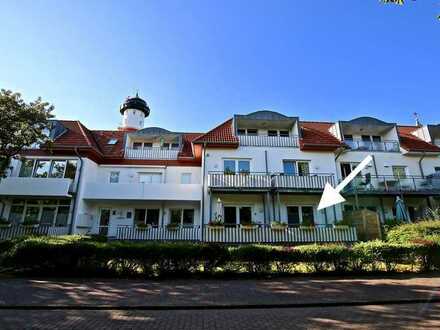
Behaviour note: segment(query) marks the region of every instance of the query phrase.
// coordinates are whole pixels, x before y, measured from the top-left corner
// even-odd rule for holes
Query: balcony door
[[[304,225],[314,225],[315,223],[314,209],[313,206],[287,206],[287,215],[288,225],[293,227],[298,226],[301,224]]]
[[[139,173],[139,182],[142,183],[149,184],[153,184],[162,183],[162,174],[160,173]]]

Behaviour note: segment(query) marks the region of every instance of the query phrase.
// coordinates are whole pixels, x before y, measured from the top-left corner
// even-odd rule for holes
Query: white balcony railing
[[[292,175],[278,175],[274,177],[275,188],[295,189],[308,190],[323,190],[326,184],[328,183],[334,186],[335,180],[334,175],[330,174],[311,174],[306,176]]]
[[[240,146],[268,147],[292,147],[297,148],[299,145],[299,141],[297,136],[282,137],[280,136],[258,136],[240,135],[238,137]]]
[[[40,178],[18,177],[9,177],[0,180],[0,195],[19,196],[34,196],[57,197],[70,197],[70,192],[73,188],[72,179],[60,178]]]
[[[128,148],[125,149],[125,159],[148,160],[152,159],[165,160],[176,160],[178,157],[179,149],[164,149],[157,147],[151,148],[136,149]]]

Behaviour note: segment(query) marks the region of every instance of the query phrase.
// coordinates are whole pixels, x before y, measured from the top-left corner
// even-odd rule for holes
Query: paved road
[[[316,308],[253,309],[243,310],[157,311],[34,311],[0,310],[1,329],[79,329],[83,330],[116,329],[163,329],[176,330],[180,329],[191,330],[235,329],[239,330],[278,329],[419,329],[440,329],[440,304],[408,304],[402,305],[342,307]]]
[[[440,300],[440,280],[438,274],[431,276],[394,276],[383,278],[340,279],[336,278],[289,278],[269,280],[233,280],[229,281],[209,280],[147,281],[111,280],[53,280],[31,279],[0,279],[0,329],[152,329],[241,329],[385,329],[440,329],[440,303],[431,302]],[[351,302],[359,305],[349,306],[291,307],[300,304],[316,304],[323,303],[342,304]],[[424,300],[432,303],[408,303],[412,300]],[[34,310],[43,306],[54,306],[49,310]],[[389,304],[389,300],[405,302]],[[277,308],[266,308],[277,303]],[[263,308],[255,307],[260,304],[267,305]],[[375,304],[365,304],[373,299]],[[151,310],[158,307],[164,310]]]

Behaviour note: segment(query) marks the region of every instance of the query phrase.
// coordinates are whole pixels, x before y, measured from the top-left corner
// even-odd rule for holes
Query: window
[[[68,160],[64,176],[65,178],[69,178],[73,180],[75,178],[77,167],[77,161],[75,160]]]
[[[436,173],[440,173],[440,167],[436,167],[434,168],[435,172]]]
[[[191,173],[182,173],[181,176],[181,184],[190,184],[191,182]]]
[[[235,161],[233,160],[224,160],[224,173],[227,174],[235,174]]]
[[[162,149],[169,149],[170,147],[170,143],[163,143],[162,145]]]
[[[170,212],[170,223],[175,224],[186,226],[192,226],[194,223],[194,210],[192,209],[171,209]]]
[[[134,142],[133,145],[133,149],[137,150],[142,149],[142,144],[143,146],[142,142]]]
[[[258,130],[256,129],[247,129],[247,135],[256,136],[258,135]]]
[[[344,135],[344,140],[353,141],[353,136],[351,135]]]
[[[246,135],[246,130],[244,129],[237,129],[237,134],[240,135]]]
[[[20,170],[19,177],[31,177],[32,175],[35,160],[31,159],[27,159],[22,162]]]
[[[392,166],[392,168],[393,176],[397,179],[405,179],[407,177],[406,172],[406,167],[404,166]]]
[[[381,136],[372,136],[372,141],[375,142],[381,142]]]
[[[143,144],[143,147],[146,148],[152,148],[153,147],[153,143],[149,143],[149,141],[147,144],[147,142]]]
[[[365,142],[371,142],[371,139],[369,135],[362,135],[361,138],[362,141]]]
[[[289,137],[289,131],[287,130],[280,130],[279,132],[279,136],[282,137]]]
[[[298,167],[298,175],[301,176],[308,176],[310,174],[309,169],[309,162],[304,162],[302,161],[297,163]]]
[[[119,176],[120,172],[116,171],[112,171],[111,173],[110,171],[110,175],[109,182],[112,183],[119,183]]]
[[[159,224],[160,209],[147,209],[145,223],[150,225],[153,226],[158,226]]]
[[[47,178],[48,177],[51,164],[52,163],[48,160],[38,160],[35,167],[34,172],[34,177],[45,178]]]
[[[287,208],[287,212],[288,222],[289,226],[297,226],[301,224],[304,225],[308,226],[310,225],[314,225],[315,221],[314,216],[314,210],[312,206],[288,206]]]
[[[182,220],[182,224],[185,226],[186,225],[193,225],[194,223],[194,210],[192,209],[184,209],[183,212]]]
[[[53,161],[52,164],[50,173],[50,177],[55,178],[63,178],[66,167],[66,161],[60,161],[56,160],[58,161]]]
[[[238,172],[241,173],[249,173],[250,171],[250,162],[247,160],[239,160],[238,163]]]
[[[240,224],[251,224],[252,220],[252,212],[251,207],[247,207],[247,206],[245,207],[239,207],[239,220]]]
[[[38,221],[39,214],[40,210],[40,207],[38,206],[27,206],[25,213],[24,221]]]
[[[55,225],[57,227],[63,227],[67,226],[68,222],[69,210],[70,208],[67,206],[59,206],[56,218]]]
[[[283,163],[283,170],[285,175],[293,175],[306,176],[310,174],[309,166],[309,162],[307,161],[284,160]]]
[[[273,136],[271,137],[278,136],[278,131],[274,130],[268,130],[268,136]]]
[[[12,205],[9,215],[8,220],[13,224],[18,224],[22,221],[24,209],[24,205]]]
[[[40,222],[41,225],[48,225],[52,227],[56,212],[56,207],[50,206],[44,206],[42,210]]]
[[[181,220],[181,210],[179,209],[171,209],[170,212],[170,223],[173,224],[179,224],[180,226]]]
[[[139,181],[140,183],[151,184],[157,184],[162,182],[162,174],[160,173],[139,173]]]
[[[146,210],[144,209],[135,209],[135,211],[134,220],[136,225],[143,224],[145,224]]]
[[[238,224],[248,224],[252,223],[252,207],[250,206],[225,206],[224,209],[224,221],[225,225],[234,226]]]
[[[118,140],[119,139],[112,138],[108,140],[107,143],[109,145],[113,145],[117,144]]]
[[[172,143],[171,146],[172,149],[178,149],[179,147],[179,143]]]
[[[295,175],[296,173],[296,166],[295,161],[292,161],[286,160],[284,161],[283,162],[283,171],[285,175]]]
[[[224,173],[227,174],[235,174],[236,172],[244,174],[246,174],[250,173],[250,161],[248,160],[224,160]]]

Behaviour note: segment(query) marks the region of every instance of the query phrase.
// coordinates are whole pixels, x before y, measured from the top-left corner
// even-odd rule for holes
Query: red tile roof
[[[400,142],[401,147],[406,150],[411,152],[440,152],[440,148],[433,144],[426,142],[412,134],[418,127],[416,126],[397,126]]]
[[[232,125],[234,119],[230,119],[225,122],[204,134],[203,134],[194,140],[193,143],[206,143],[210,145],[227,145],[237,147],[239,142],[237,137],[234,135]]]
[[[326,122],[308,122],[300,121],[300,127],[301,131],[300,146],[301,150],[320,151],[333,151],[340,147],[345,145],[329,132],[330,127],[334,125],[334,123]]]

